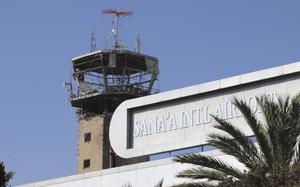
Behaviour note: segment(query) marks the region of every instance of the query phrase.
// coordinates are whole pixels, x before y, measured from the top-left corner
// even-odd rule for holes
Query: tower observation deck
[[[124,159],[115,154],[110,145],[109,140],[109,127],[110,119],[115,109],[125,100],[157,93],[158,92],[157,83],[159,73],[158,62],[158,58],[140,53],[140,33],[138,33],[136,51],[127,49],[126,45],[120,41],[118,36],[119,30],[119,22],[121,17],[132,15],[132,12],[126,10],[106,9],[102,13],[109,16],[113,16],[113,44],[110,49],[96,50],[96,41],[92,32],[92,37],[91,52],[72,59],[72,80],[64,85],[69,87],[71,105],[76,108],[79,121],[77,165],[77,172],[81,173],[140,162],[149,160],[147,156],[130,159]]]
[[[73,76],[78,86],[72,86],[72,91],[70,95],[70,98],[72,106],[82,109],[82,112],[95,113],[102,113],[104,112],[111,113],[122,101],[129,99],[143,96],[159,92],[153,87],[158,75],[158,58],[127,50],[112,49],[112,50],[95,51],[72,59],[73,67]]]

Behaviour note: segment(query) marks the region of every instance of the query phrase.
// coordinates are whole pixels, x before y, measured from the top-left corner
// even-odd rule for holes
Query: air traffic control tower
[[[124,159],[117,156],[111,148],[109,140],[109,126],[111,117],[115,109],[125,100],[144,96],[158,92],[157,83],[159,71],[158,66],[158,58],[140,53],[140,44],[139,33],[137,39],[137,45],[135,51],[128,50],[118,39],[119,25],[120,18],[131,15],[132,12],[125,10],[108,9],[103,11],[103,14],[113,16],[113,44],[111,48],[100,50],[96,50],[94,34],[92,36],[91,52],[72,59],[73,72],[72,80],[64,85],[69,86],[71,105],[76,108],[79,122],[78,127],[78,144],[77,167],[77,172],[81,173],[109,168],[124,165],[140,162],[148,160],[148,156],[130,159]]]

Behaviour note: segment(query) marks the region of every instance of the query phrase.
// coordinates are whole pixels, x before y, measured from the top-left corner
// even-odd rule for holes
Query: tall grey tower
[[[159,89],[156,89],[159,71],[158,64],[158,58],[140,53],[140,39],[138,34],[138,45],[136,51],[127,50],[125,45],[120,42],[118,37],[119,29],[119,18],[132,15],[132,12],[125,10],[108,9],[103,11],[103,14],[113,16],[113,47],[101,50],[93,50],[89,53],[76,57],[72,59],[73,73],[73,79],[70,83],[70,101],[72,106],[77,108],[77,112],[79,121],[78,130],[78,147],[77,172],[81,173],[103,169],[148,160],[148,157],[136,158],[130,160],[121,158],[114,154],[114,151],[111,149],[108,136],[110,119],[115,109],[125,100],[157,93]],[[94,41],[94,34],[93,32],[93,43]]]

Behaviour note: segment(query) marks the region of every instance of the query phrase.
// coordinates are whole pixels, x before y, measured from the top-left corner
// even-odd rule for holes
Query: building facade
[[[176,173],[191,166],[190,165],[175,163],[171,160],[174,156],[188,153],[196,153],[208,155],[220,158],[226,163],[239,164],[233,157],[224,154],[207,145],[206,139],[208,134],[216,130],[213,128],[214,122],[209,116],[211,114],[217,115],[222,118],[231,122],[239,128],[249,136],[254,135],[244,122],[243,118],[231,103],[234,96],[244,100],[250,105],[253,112],[259,117],[261,114],[259,107],[255,101],[255,97],[264,95],[275,101],[279,96],[290,95],[292,96],[300,92],[300,62],[294,63],[254,72],[244,74],[210,82],[175,90],[128,100],[119,105],[111,117],[110,126],[108,130],[111,146],[115,154],[125,159],[134,159],[144,157],[148,157],[149,161],[147,160],[141,163],[133,162],[128,165],[81,174],[29,184],[19,186],[22,187],[40,187],[44,186],[51,187],[106,187],[110,186],[115,187],[124,187],[128,184],[139,187],[152,187],[162,179],[164,180],[163,186],[169,186],[185,181],[175,177]],[[94,131],[101,132],[101,124],[104,120],[100,117],[94,117],[88,125],[83,125],[83,136],[79,138],[83,142],[94,139],[93,135],[89,136],[87,132]],[[93,155],[82,156],[83,161],[88,157],[93,158]],[[99,159],[95,158],[95,162],[101,164]],[[100,149],[94,151],[102,155]],[[88,153],[89,151],[82,150],[83,153]],[[99,147],[96,143],[94,146]],[[86,145],[85,148],[89,149]]]

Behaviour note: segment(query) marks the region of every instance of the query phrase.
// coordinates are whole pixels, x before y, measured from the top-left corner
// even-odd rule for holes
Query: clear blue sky
[[[162,91],[183,87],[261,69],[293,62],[300,61],[300,1],[296,0],[225,0],[176,1],[172,0],[157,1],[133,0],[127,1],[91,0],[87,1],[77,0],[25,0],[0,0],[0,63],[1,67],[0,82],[0,160],[4,161],[8,168],[16,172],[15,178],[12,184],[21,184],[41,180],[70,175],[76,173],[77,137],[77,124],[74,110],[68,102],[68,96],[62,85],[65,80],[69,80],[71,67],[71,58],[88,52],[90,45],[90,32],[95,29],[98,48],[104,47],[105,35],[111,31],[111,19],[100,14],[102,9],[111,7],[131,9],[135,15],[122,21],[121,30],[121,38],[133,47],[136,32],[140,30],[142,37],[142,51],[147,54],[157,56],[160,60],[160,87]]]

